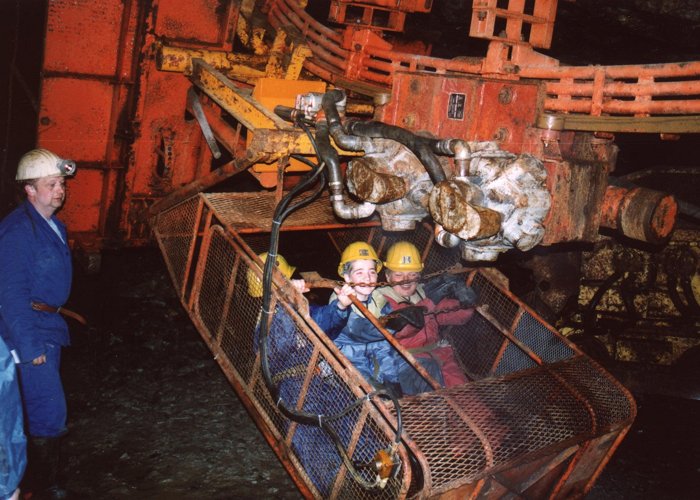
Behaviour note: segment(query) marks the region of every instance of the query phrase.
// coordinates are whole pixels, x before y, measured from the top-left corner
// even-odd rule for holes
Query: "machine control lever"
[[[201,103],[194,87],[190,87],[187,94],[188,106],[191,110],[195,118],[199,124],[205,139],[215,159],[219,159],[221,156],[221,152],[216,141],[213,133],[204,113]]]

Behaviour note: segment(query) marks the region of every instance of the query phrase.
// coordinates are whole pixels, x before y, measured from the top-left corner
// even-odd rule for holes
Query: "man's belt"
[[[47,304],[36,302],[32,302],[31,306],[33,310],[52,313],[59,313],[63,315],[74,319],[84,325],[88,325],[86,319],[81,315],[75,312],[65,308],[61,307],[57,307],[51,306]]]

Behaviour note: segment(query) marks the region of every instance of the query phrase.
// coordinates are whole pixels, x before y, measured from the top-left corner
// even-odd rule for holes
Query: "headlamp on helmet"
[[[72,160],[60,158],[58,155],[48,150],[39,148],[30,151],[24,154],[19,162],[15,179],[18,181],[24,181],[42,178],[52,176],[73,176],[76,171],[76,163]]]

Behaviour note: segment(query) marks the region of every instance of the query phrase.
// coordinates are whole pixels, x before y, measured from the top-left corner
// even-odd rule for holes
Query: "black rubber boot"
[[[60,437],[44,438],[37,438],[31,437],[29,441],[28,454],[28,466],[23,487],[24,498],[30,498],[34,500],[59,500],[68,498],[68,492],[60,486],[59,478],[60,464]]]

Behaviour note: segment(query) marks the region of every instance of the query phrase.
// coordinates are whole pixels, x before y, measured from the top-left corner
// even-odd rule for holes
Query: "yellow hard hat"
[[[393,244],[387,251],[387,257],[384,264],[389,270],[397,272],[419,272],[423,270],[424,266],[420,253],[416,246],[407,241],[400,241]]]
[[[45,149],[33,149],[22,156],[19,162],[15,180],[22,181],[57,175],[64,176],[71,176],[75,174],[76,169],[76,165],[74,161],[60,158],[57,154]]]
[[[347,263],[357,260],[374,260],[376,263],[376,271],[379,272],[382,267],[382,263],[372,246],[365,242],[358,241],[350,244],[346,247],[342,253],[340,262],[338,266],[338,272],[339,276],[343,277],[343,269]]]
[[[263,292],[261,279],[252,269],[248,269],[247,273],[248,291],[249,295],[256,298],[261,297]],[[290,265],[283,256],[277,254],[276,264],[279,271],[288,279],[292,276],[296,268],[296,267]],[[264,252],[257,256],[265,263],[268,256],[268,252]]]

